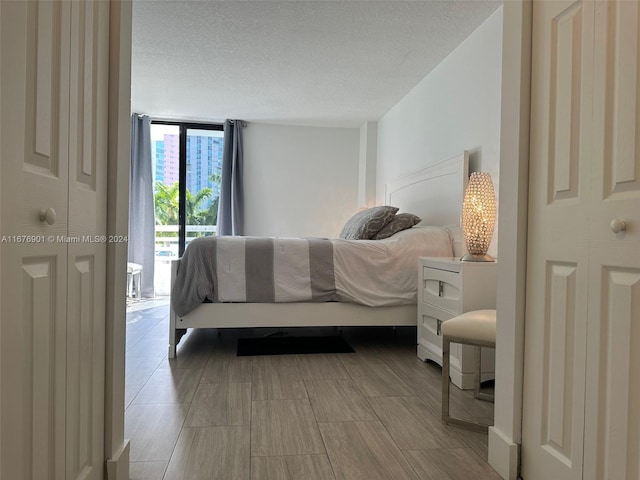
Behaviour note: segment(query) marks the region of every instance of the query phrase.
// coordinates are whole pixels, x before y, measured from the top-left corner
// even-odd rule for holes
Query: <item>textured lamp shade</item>
[[[466,261],[493,261],[493,258],[486,254],[492,238],[495,224],[496,212],[495,192],[490,174],[485,172],[476,172],[471,174],[464,196],[462,214],[462,228],[468,252],[461,260]]]

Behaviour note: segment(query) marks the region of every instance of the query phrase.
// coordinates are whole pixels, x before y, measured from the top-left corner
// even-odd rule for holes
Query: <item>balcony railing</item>
[[[156,236],[155,241],[155,253],[156,257],[178,257],[178,237],[179,225],[155,225]],[[185,242],[187,246],[195,238],[206,236],[216,236],[216,225],[186,225],[186,237]],[[167,233],[175,233],[174,236],[161,235]]]
[[[155,230],[156,233],[155,244],[154,286],[156,295],[169,295],[170,291],[170,275],[171,269],[170,265],[171,261],[178,258],[178,237],[179,225],[156,225]],[[185,241],[187,246],[194,238],[205,236],[216,236],[216,226],[190,225],[186,225],[186,237]],[[171,233],[175,233],[173,236],[167,236]]]

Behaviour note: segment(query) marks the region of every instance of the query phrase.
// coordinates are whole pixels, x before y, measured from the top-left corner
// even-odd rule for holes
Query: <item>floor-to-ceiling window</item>
[[[216,232],[217,216],[223,148],[223,134],[222,125],[159,121],[153,121],[151,127],[156,226],[155,263],[155,290],[157,295],[168,295],[170,286],[170,261],[179,257],[192,239],[204,236],[214,236]]]

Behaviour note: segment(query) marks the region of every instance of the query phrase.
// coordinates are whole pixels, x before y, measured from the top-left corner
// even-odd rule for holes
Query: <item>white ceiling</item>
[[[288,124],[359,127],[365,121],[379,119],[490,15],[502,1],[399,1],[301,1],[150,1],[136,0],[133,5],[132,110],[157,117],[194,120],[218,120],[229,118]]]

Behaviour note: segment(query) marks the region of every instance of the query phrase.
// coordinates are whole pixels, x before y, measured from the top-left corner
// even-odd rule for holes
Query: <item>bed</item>
[[[238,279],[232,278],[224,284],[220,278],[220,296],[210,288],[184,285],[192,272],[201,268],[186,256],[171,263],[171,291],[170,324],[168,357],[175,358],[178,341],[188,328],[298,327],[313,326],[416,326],[417,314],[415,291],[402,284],[394,302],[392,293],[379,300],[369,296],[362,297],[353,289],[368,290],[372,285],[355,288],[347,275],[347,271],[358,271],[363,265],[357,261],[367,256],[380,259],[399,249],[417,274],[417,254],[411,249],[415,238],[440,237],[438,231],[445,231],[453,254],[457,256],[464,254],[460,223],[460,215],[464,191],[468,177],[468,151],[393,180],[385,185],[385,203],[399,208],[401,212],[411,212],[423,219],[419,225],[384,240],[297,239],[292,246],[283,239],[270,239],[272,256],[274,250],[312,248],[332,251],[336,262],[336,283],[341,284],[337,295],[326,295],[325,302],[309,301],[296,301],[296,296],[288,291],[280,295],[279,303],[269,303],[249,298],[246,291],[236,292],[231,288]],[[220,237],[217,248],[235,248],[232,243]],[[354,242],[360,244],[359,249],[372,249],[365,253],[353,253],[351,249]],[[240,243],[263,243],[262,249],[268,239],[248,239]],[[450,255],[438,245],[433,253],[443,256]],[[204,253],[208,247],[204,240],[200,242]],[[205,297],[219,302],[201,303]],[[347,266],[341,264],[341,258],[348,259]],[[261,259],[264,255],[256,253],[251,255]],[[419,255],[431,255],[430,250]],[[403,261],[401,256],[393,262]],[[248,297],[250,303],[243,303]]]

